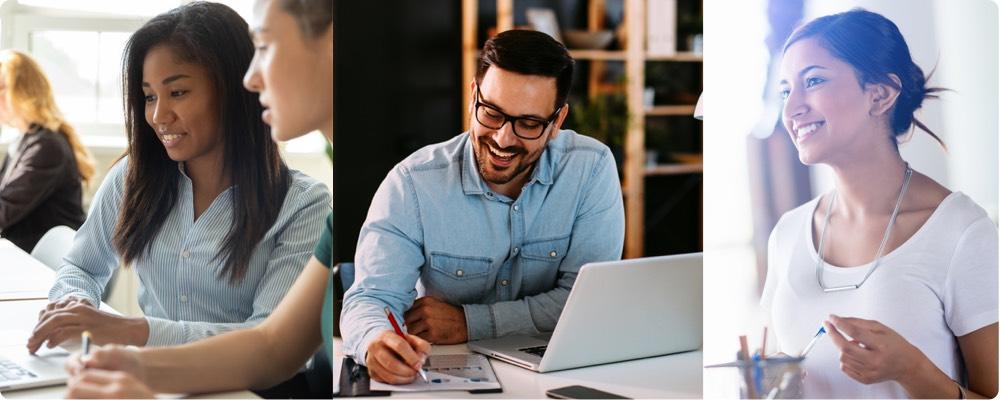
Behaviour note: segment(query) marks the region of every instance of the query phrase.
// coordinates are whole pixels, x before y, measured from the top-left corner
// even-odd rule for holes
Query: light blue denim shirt
[[[321,183],[297,171],[291,171],[292,181],[275,222],[255,248],[244,280],[235,286],[229,285],[227,277],[218,278],[226,257],[212,260],[222,247],[232,221],[232,188],[221,193],[196,221],[193,217],[193,197],[192,182],[182,171],[178,183],[178,198],[148,252],[133,263],[139,282],[138,302],[149,324],[148,346],[183,344],[228,331],[253,326],[266,319],[291,287],[311,256],[331,207],[329,190]],[[119,267],[120,258],[112,243],[124,190],[124,179],[127,169],[127,157],[112,167],[95,195],[88,217],[75,236],[73,244],[57,274],[56,281],[49,294],[51,301],[73,295],[87,299],[93,304],[99,304],[100,296],[114,269]]]
[[[342,325],[345,352],[363,364],[369,342],[382,331],[392,329],[382,308],[389,306],[398,316],[411,307],[419,291],[463,307],[470,341],[519,333],[533,334],[553,330],[581,265],[591,262],[621,259],[624,233],[624,213],[620,184],[612,154],[605,144],[565,129],[547,145],[517,200],[491,191],[479,173],[467,132],[445,142],[424,147],[401,162],[390,172],[377,191],[361,231],[355,257],[356,281],[345,294]]]

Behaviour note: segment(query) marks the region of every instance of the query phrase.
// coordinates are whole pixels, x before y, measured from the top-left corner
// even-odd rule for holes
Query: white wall
[[[996,3],[984,0],[963,2],[969,6],[955,7],[956,2],[935,2],[933,10],[938,21],[937,38],[942,45],[939,50],[943,61],[939,72],[941,80],[956,92],[947,96],[942,103],[945,126],[944,130],[950,153],[947,160],[951,188],[968,194],[989,212],[995,222],[998,215],[998,133],[1000,129],[998,122],[998,89],[1000,85],[1000,70],[998,52],[998,7]]]

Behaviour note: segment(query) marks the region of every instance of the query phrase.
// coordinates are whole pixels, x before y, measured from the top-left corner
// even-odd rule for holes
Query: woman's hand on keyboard
[[[78,339],[83,331],[90,331],[95,344],[102,344],[113,343],[142,346],[147,343],[149,332],[149,326],[146,318],[130,318],[102,311],[85,301],[72,301],[62,300],[51,304],[41,312],[39,319],[26,346],[32,355],[44,344],[51,348],[69,340]]]

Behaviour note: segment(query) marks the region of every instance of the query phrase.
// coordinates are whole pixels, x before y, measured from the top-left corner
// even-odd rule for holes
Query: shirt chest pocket
[[[523,244],[521,250],[522,278],[522,293],[529,295],[547,291],[554,288],[557,279],[559,267],[564,259],[570,243],[569,235],[560,238],[537,240]]]
[[[474,303],[485,295],[490,285],[492,259],[483,257],[461,256],[437,252],[431,252],[430,270],[426,277],[425,286],[429,293],[436,293],[445,294],[446,299],[453,304],[465,304]]]

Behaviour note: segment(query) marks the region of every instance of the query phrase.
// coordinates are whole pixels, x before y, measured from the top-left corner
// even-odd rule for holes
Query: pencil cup
[[[740,399],[779,399],[802,398],[802,372],[801,363],[804,358],[792,357],[778,357],[761,359],[755,355],[750,361],[739,360],[736,365],[739,371]]]

